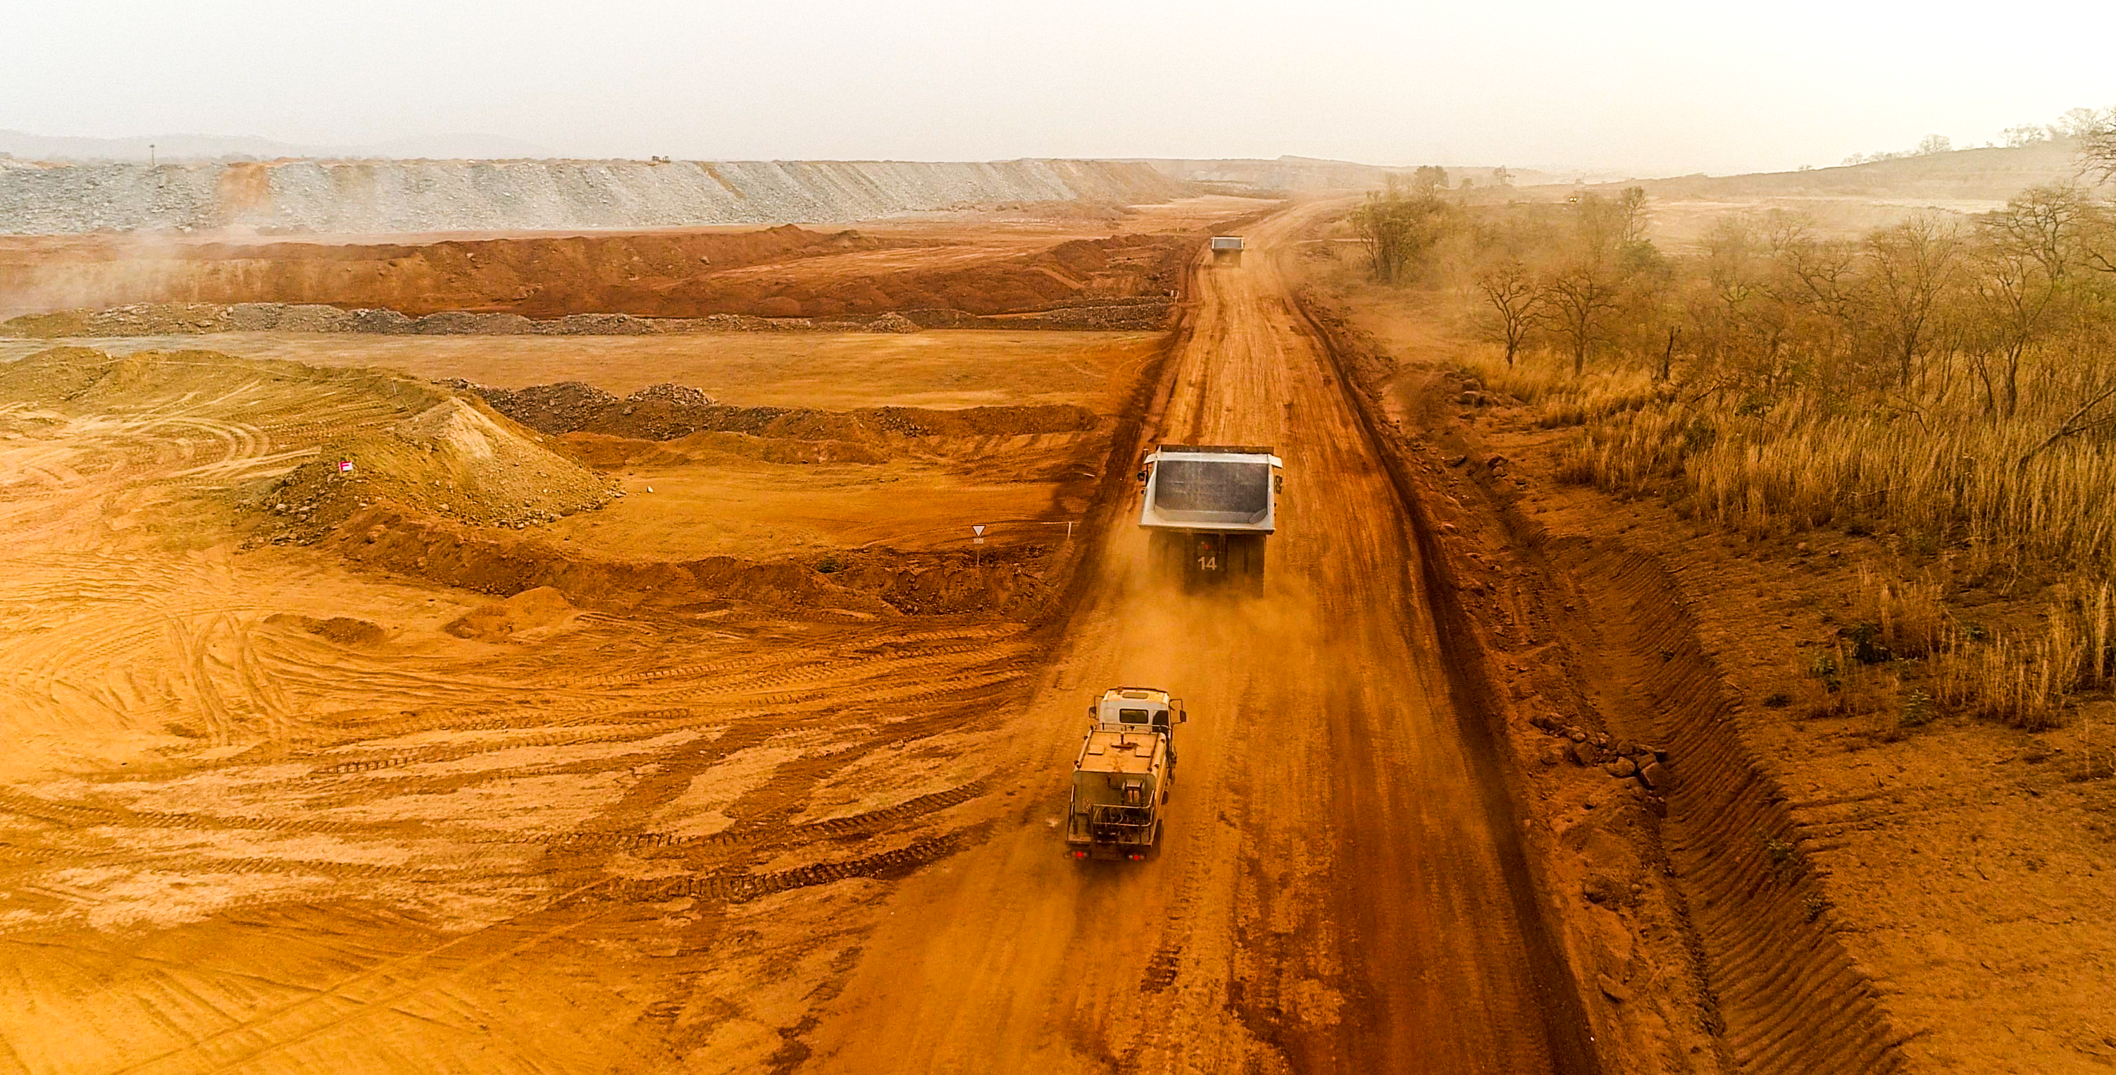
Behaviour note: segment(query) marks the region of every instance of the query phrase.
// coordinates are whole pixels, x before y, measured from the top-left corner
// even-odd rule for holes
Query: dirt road
[[[1180,597],[1148,582],[1142,536],[1120,514],[1101,579],[1069,627],[1052,681],[1007,729],[1017,808],[986,843],[902,884],[846,988],[810,1035],[810,1070],[841,1072],[1335,1071],[1518,1072],[1594,1070],[1586,1029],[1529,897],[1509,809],[1475,719],[1451,703],[1407,519],[1322,350],[1296,313],[1277,258],[1318,209],[1288,211],[1253,230],[1247,268],[1202,271],[1201,306],[1158,428],[1168,441],[1275,444],[1287,463],[1287,494],[1262,601]],[[1102,686],[1141,683],[1168,687],[1190,707],[1163,855],[1147,864],[1100,867],[1062,859],[1057,834],[1086,701]]]

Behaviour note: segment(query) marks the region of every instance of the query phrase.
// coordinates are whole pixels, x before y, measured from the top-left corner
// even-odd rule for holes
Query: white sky
[[[2116,105],[2116,3],[1977,4],[1793,0],[1735,5],[1721,2],[1446,4],[933,0],[749,3],[389,0],[327,4],[282,0],[8,0],[0,45],[0,127],[39,134],[114,137],[179,132],[256,136],[307,144],[355,144],[468,131],[521,139],[569,156],[764,158],[1000,159],[1027,156],[1315,156],[1378,162],[1610,168],[1649,173],[1752,171],[1834,163],[1854,152],[1909,148],[1930,132],[1979,145],[2010,124],[2051,121],[2070,107]]]

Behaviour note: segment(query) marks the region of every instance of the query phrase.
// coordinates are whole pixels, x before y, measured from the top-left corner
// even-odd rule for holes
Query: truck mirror
[[[1177,719],[1178,723],[1187,722],[1187,710],[1182,710],[1178,709]]]
[[[1283,475],[1274,475],[1274,493],[1283,493]]]
[[[1137,480],[1142,483],[1147,481],[1149,475],[1147,470],[1143,468],[1137,472]]]

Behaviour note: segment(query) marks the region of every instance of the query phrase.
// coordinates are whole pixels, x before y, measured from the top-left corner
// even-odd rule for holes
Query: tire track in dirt
[[[325,965],[337,972],[371,970],[453,922],[502,920],[500,931],[458,949],[426,943],[377,981],[291,971],[233,990],[219,986],[221,956],[190,966],[164,959],[155,975],[114,975],[92,995],[71,991],[63,953],[0,991],[83,1021],[69,1050],[93,1069],[211,1070],[224,1061],[270,1068],[355,1056],[384,1039],[414,1066],[441,1063],[459,1026],[404,1030],[435,1012],[501,1028],[508,987],[461,969],[518,941],[513,956],[479,964],[500,977],[520,962],[539,965],[538,1003],[589,998],[611,974],[603,948],[655,948],[654,926],[672,916],[691,919],[675,958],[620,963],[662,1021],[658,1034],[583,1022],[584,1039],[653,1068],[697,1032],[677,1016],[721,1011],[698,983],[729,959],[798,956],[816,935],[858,930],[797,902],[768,943],[722,922],[730,909],[789,892],[859,882],[814,906],[854,912],[901,878],[986,839],[996,784],[966,749],[996,737],[992,719],[1024,696],[1048,633],[1034,624],[956,619],[805,623],[740,609],[633,619],[593,613],[519,646],[455,641],[436,631],[464,598],[435,603],[417,580],[364,580],[365,607],[328,605],[349,592],[338,572],[295,549],[171,551],[139,527],[174,498],[199,498],[308,454],[326,437],[400,421],[396,410],[302,389],[313,406],[298,422],[281,415],[286,388],[244,383],[71,421],[67,453],[39,456],[67,485],[0,489],[0,512],[17,492],[45,498],[59,519],[19,548],[39,562],[19,586],[0,576],[0,606],[33,609],[0,689],[52,714],[41,735],[95,709],[94,740],[118,728],[156,744],[132,760],[0,784],[10,846],[0,850],[10,903],[8,941],[86,953],[110,930],[272,967],[249,923],[301,918],[309,927],[269,942],[342,946]],[[654,812],[746,740],[788,750],[716,831]],[[490,1071],[561,1067],[577,1057],[524,1040],[498,1043]],[[1036,464],[1066,438],[1007,436],[984,445],[1000,457]],[[365,617],[381,629],[370,641],[333,641],[309,630],[338,615]],[[0,441],[0,474],[24,471],[41,442]],[[287,990],[326,999],[287,1014]],[[606,886],[569,901],[566,878]],[[136,1035],[105,1032],[131,1018]]]

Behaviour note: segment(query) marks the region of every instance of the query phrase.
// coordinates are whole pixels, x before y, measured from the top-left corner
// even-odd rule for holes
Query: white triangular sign
[[[972,528],[975,535],[978,536],[982,536],[986,528],[985,524],[974,524]]]

